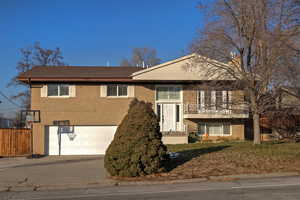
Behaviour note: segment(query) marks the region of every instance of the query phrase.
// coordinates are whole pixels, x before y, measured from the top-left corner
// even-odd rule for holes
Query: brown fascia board
[[[24,83],[35,82],[125,82],[132,81],[132,79],[130,78],[93,78],[85,77],[87,78],[77,77],[71,77],[73,78],[68,77],[64,78],[65,77],[56,78],[58,77],[51,77],[47,78],[43,77],[36,77],[32,78],[26,77],[18,77],[18,80],[24,82]]]
[[[140,80],[128,78],[69,78],[71,77],[65,78],[35,78],[30,78],[20,77],[17,79],[27,84],[34,83],[54,82],[71,82],[90,83],[114,83],[112,82],[121,83],[136,83],[143,84],[141,83],[150,84],[164,83],[167,84],[178,83],[185,84],[189,84],[198,83],[196,84],[202,83],[207,81],[203,80]]]

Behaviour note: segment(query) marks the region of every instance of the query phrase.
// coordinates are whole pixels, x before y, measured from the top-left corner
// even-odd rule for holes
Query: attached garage
[[[61,155],[98,155],[105,154],[105,152],[111,142],[112,141],[117,128],[117,126],[74,126],[71,131],[65,131],[59,132],[58,126],[47,126],[46,129],[46,151],[48,155],[59,155],[59,151]]]

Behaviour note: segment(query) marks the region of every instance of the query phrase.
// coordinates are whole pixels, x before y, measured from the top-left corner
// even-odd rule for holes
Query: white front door
[[[161,131],[165,132],[172,131],[176,131],[176,104],[170,104],[164,103],[162,104],[158,104],[159,113],[158,113],[160,116],[160,125]]]

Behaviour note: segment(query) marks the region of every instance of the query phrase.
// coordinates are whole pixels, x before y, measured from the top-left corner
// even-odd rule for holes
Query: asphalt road
[[[120,186],[101,188],[78,189],[74,190],[39,191],[33,192],[8,192],[0,193],[0,200],[19,200],[23,199],[46,200],[58,199],[59,200],[122,200],[130,200],[141,199],[148,200],[152,199],[159,200],[183,200],[197,199],[214,200],[218,199],[239,200],[251,200],[255,199],[272,200],[300,200],[300,177],[283,177],[279,178],[253,179],[221,182],[205,182],[193,183],[171,184],[154,185],[134,186]]]

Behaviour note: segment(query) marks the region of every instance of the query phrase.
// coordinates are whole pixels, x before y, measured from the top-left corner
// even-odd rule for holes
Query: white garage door
[[[105,154],[105,152],[111,142],[112,141],[117,128],[117,126],[75,126],[72,135],[67,134],[69,133],[61,133],[61,155],[90,155]],[[49,136],[48,137],[48,155],[59,155],[59,141],[58,126],[49,126],[48,129]]]

